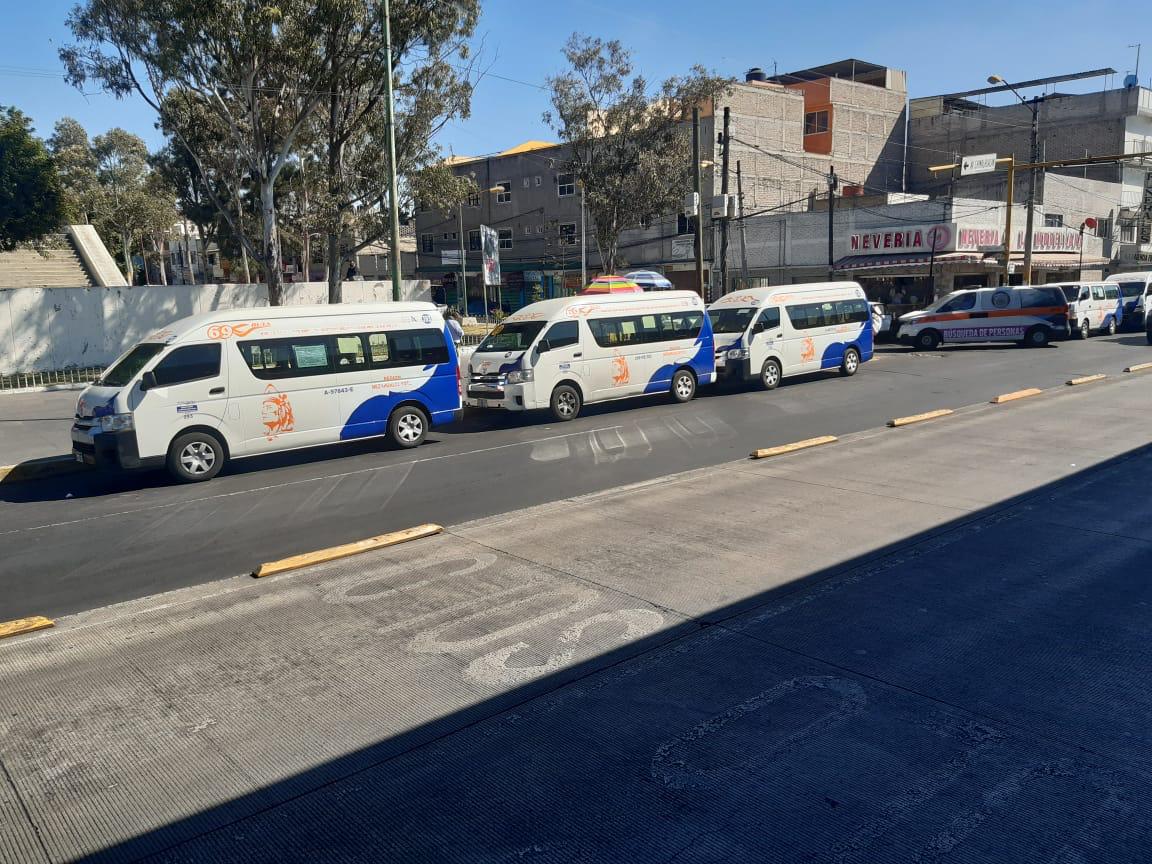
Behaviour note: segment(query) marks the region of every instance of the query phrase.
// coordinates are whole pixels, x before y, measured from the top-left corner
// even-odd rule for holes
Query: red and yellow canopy
[[[596,278],[581,291],[581,295],[644,293],[642,287],[634,282],[616,275],[604,275]]]

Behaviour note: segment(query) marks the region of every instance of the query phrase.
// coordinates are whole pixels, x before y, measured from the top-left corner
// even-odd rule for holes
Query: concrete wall
[[[267,291],[263,284],[213,284],[172,286],[0,289],[0,373],[60,370],[66,368],[106,365],[132,344],[176,319],[219,309],[267,307]],[[354,281],[342,283],[345,303],[386,302],[391,300],[391,282]],[[327,283],[297,283],[286,286],[287,304],[324,304],[327,298]],[[430,285],[426,280],[404,281],[404,300],[430,300]]]

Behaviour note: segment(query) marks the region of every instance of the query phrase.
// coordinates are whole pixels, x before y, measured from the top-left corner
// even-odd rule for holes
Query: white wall
[[[29,372],[106,365],[137,341],[177,319],[199,313],[232,308],[254,308],[268,305],[266,287],[261,284],[213,284],[168,286],[0,289],[0,373]],[[384,302],[392,300],[390,281],[352,281],[342,283],[345,303]],[[296,283],[285,286],[286,304],[326,304],[328,283]],[[404,300],[431,300],[430,283],[424,280],[404,280],[402,294]]]

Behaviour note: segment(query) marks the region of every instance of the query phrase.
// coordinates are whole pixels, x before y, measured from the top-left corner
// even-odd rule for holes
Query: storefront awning
[[[918,252],[887,255],[863,255],[847,256],[838,260],[832,269],[848,271],[913,267],[919,267],[933,263],[937,264],[980,263],[985,257],[979,252],[951,252],[937,253],[934,257],[929,253]]]
[[[1032,260],[1033,269],[1056,271],[1064,270],[1075,271],[1081,268],[1081,260],[1078,253],[1033,253]],[[1084,255],[1082,263],[1084,267],[1099,267],[1109,263],[1109,259],[1096,256]],[[1011,262],[1018,266],[1022,266],[1025,255],[1021,252],[1013,252]],[[1000,259],[990,259],[999,263]]]

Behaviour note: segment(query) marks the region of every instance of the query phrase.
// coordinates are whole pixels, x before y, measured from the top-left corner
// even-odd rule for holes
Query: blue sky
[[[1112,66],[1122,75],[1136,64],[1131,42],[1146,42],[1140,79],[1147,85],[1152,74],[1152,18],[1132,14],[1139,3],[1049,0],[1046,4],[977,0],[964,3],[832,2],[777,3],[770,0],[714,0],[704,3],[685,0],[578,0],[566,4],[533,0],[487,0],[475,41],[489,75],[479,83],[470,120],[451,124],[440,137],[444,148],[458,154],[477,155],[498,151],[528,138],[553,138],[540,117],[548,105],[542,82],[562,68],[561,45],[574,30],[624,42],[633,52],[638,71],[655,81],[700,63],[720,73],[737,76],[753,65],[785,72],[851,57],[905,69],[912,96],[978,88],[993,71],[1013,81]],[[65,22],[73,0],[11,1],[5,11],[5,25],[0,34],[0,104],[15,105],[31,116],[40,134],[47,136],[60,116],[75,116],[94,134],[118,125],[143,136],[154,147],[160,143],[151,111],[139,99],[117,100],[97,92],[82,94],[63,82],[57,50],[71,38]],[[1062,86],[1071,91],[1100,88],[1103,80]],[[1132,25],[1144,20],[1145,32],[1134,31]]]

